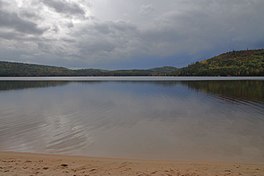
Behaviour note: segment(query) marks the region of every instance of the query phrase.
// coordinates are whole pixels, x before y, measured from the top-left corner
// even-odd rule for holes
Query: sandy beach
[[[196,162],[164,161],[131,160],[127,159],[96,158],[76,156],[53,155],[7,152],[0,152],[0,176],[33,176],[37,175],[58,176],[66,175],[67,176],[107,176],[105,175],[114,176],[228,176],[264,176],[264,163],[238,163]]]

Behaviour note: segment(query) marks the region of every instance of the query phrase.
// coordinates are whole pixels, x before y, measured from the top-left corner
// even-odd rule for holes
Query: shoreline
[[[1,77],[0,75],[0,81],[250,81],[248,80],[257,81],[262,81],[264,80],[264,76],[45,76],[41,77],[37,76],[33,77]]]
[[[248,176],[264,176],[264,163],[251,163],[229,162],[193,161],[185,161],[143,160],[133,159],[111,158],[103,158],[80,156],[49,154],[27,153],[18,152],[0,151],[0,176],[19,175],[20,176],[33,175],[54,175],[58,176],[63,175],[79,176],[77,175],[96,176],[100,175],[121,176],[133,175],[142,176],[159,176],[157,175],[178,176],[220,176],[224,175],[235,176],[245,175]]]

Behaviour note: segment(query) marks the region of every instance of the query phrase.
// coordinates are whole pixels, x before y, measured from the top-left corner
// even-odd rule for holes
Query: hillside
[[[19,63],[9,62],[0,62],[0,76],[62,76],[71,75],[72,73],[73,72],[69,69],[62,67],[46,66],[42,65],[30,64]]]
[[[228,52],[212,58],[195,63],[183,68],[177,69],[179,68],[167,66],[149,69],[116,70],[85,69],[74,70],[63,67],[59,67],[40,65],[9,62],[0,62],[0,76],[56,76],[264,76],[264,49],[259,50],[252,50],[236,51]]]
[[[226,53],[220,55],[207,60],[200,61],[190,65],[187,67],[181,69],[179,75],[182,76],[264,76],[264,49],[260,49],[262,50],[254,50],[234,51]]]
[[[24,77],[46,76],[162,76],[171,75],[173,71],[174,72],[178,70],[177,68],[173,67],[162,67],[143,70],[145,69],[139,70],[117,70],[109,71],[111,70],[89,69],[81,69],[75,70],[62,67],[49,66],[32,64],[18,63],[10,62],[6,62],[0,61],[0,76],[3,77],[14,76],[19,77],[26,76]]]

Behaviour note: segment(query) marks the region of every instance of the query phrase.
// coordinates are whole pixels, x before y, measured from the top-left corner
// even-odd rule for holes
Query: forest
[[[251,50],[233,51],[222,54],[209,59],[204,60],[194,63],[182,68],[178,68],[170,66],[167,66],[149,69],[116,70],[88,69],[70,69],[63,67],[59,67],[42,65],[22,63],[8,62],[4,61],[0,61],[0,77],[24,77],[47,76],[264,76],[264,49],[259,49],[257,50]]]

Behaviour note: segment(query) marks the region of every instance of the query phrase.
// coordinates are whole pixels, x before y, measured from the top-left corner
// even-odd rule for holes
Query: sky
[[[236,50],[264,48],[264,0],[258,0],[0,0],[0,60],[41,64],[61,66],[72,68],[95,68],[114,69],[147,68],[162,66],[171,66],[182,67],[197,61],[209,58],[227,51]]]

